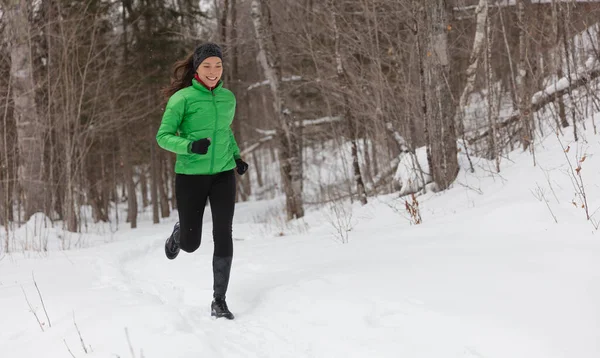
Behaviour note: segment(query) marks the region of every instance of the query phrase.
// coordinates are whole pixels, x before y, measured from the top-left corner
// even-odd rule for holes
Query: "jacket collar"
[[[222,87],[223,82],[221,79],[217,84],[212,90],[212,91],[207,88],[206,86],[194,78],[193,80],[192,78],[192,86],[196,89],[202,91],[200,92],[211,93],[218,92]]]

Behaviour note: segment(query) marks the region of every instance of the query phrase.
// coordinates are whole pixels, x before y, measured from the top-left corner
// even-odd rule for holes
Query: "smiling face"
[[[200,78],[207,86],[211,87],[215,87],[221,78],[223,72],[222,61],[219,57],[214,56],[205,59],[198,67],[196,72]]]

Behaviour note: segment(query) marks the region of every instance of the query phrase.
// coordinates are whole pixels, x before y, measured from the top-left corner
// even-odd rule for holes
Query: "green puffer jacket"
[[[167,104],[156,138],[158,145],[162,148],[177,154],[175,172],[179,174],[214,174],[233,169],[236,165],[235,160],[240,158],[239,149],[230,126],[234,117],[236,102],[234,93],[222,87],[222,81],[211,92],[194,78],[191,86],[181,89],[171,96]],[[205,155],[195,154],[190,151],[191,143],[202,138],[210,138],[211,143]]]

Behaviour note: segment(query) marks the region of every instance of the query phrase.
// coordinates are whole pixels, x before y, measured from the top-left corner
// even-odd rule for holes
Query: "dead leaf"
[[[578,175],[579,173],[580,175],[580,172],[582,168],[579,166],[575,169]]]
[[[568,146],[565,150],[566,153],[568,153],[570,149],[570,146]]]
[[[585,154],[580,161],[580,162],[584,162],[586,158]]]

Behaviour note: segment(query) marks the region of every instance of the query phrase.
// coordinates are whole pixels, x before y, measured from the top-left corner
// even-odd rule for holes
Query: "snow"
[[[331,117],[332,116],[328,116],[315,119],[310,119],[295,121],[294,125],[298,127],[306,127],[316,125],[332,123],[338,122],[342,120],[343,118],[339,116]],[[276,130],[266,130],[255,128],[255,131],[263,135],[268,136],[276,136]],[[292,113],[288,110],[283,110],[286,115]]]
[[[327,117],[324,117],[312,120],[303,120],[301,123],[302,126],[305,127],[313,125],[317,125],[321,124],[332,123],[337,122],[342,120],[342,117],[338,116],[333,117],[329,116],[325,116]]]
[[[417,195],[423,224],[413,225],[398,194],[375,197],[365,206],[350,202],[322,206],[308,205],[306,218],[286,223],[282,198],[237,204],[234,227],[235,257],[227,303],[236,315],[235,321],[213,320],[208,316],[212,291],[210,210],[206,210],[203,244],[195,254],[181,254],[174,262],[164,258],[163,245],[177,215],[155,226],[145,213],[135,229],[105,230],[90,223],[89,233],[78,239],[88,243],[63,251],[61,230],[38,215],[14,236],[16,251],[0,258],[0,353],[9,358],[52,357],[85,356],[97,358],[120,357],[341,357],[481,358],[595,358],[600,356],[600,245],[598,229],[586,217],[569,175],[579,163],[592,219],[600,223],[600,141],[589,125],[578,143],[567,137],[548,136],[536,149],[536,167],[529,154],[517,151],[502,159],[501,173],[494,173],[494,163],[474,156],[475,174],[466,170],[465,158],[460,154],[461,171],[455,185],[445,192]],[[19,245],[25,236],[34,241],[46,232],[47,252]],[[26,301],[25,294],[42,324],[40,328]],[[34,277],[48,314],[47,318],[34,283]],[[322,154],[331,157],[337,155],[325,147]],[[343,245],[339,229],[347,234],[347,243]],[[416,154],[423,157],[422,147]]]
[[[394,178],[401,188],[398,195],[405,195],[410,193],[414,193],[418,191],[431,181],[431,177],[429,174],[419,175],[417,160],[421,169],[426,173],[430,172],[427,161],[425,148],[419,148],[415,154],[408,152],[401,154],[401,158],[394,176]]]
[[[254,83],[247,87],[247,91],[249,91],[259,87],[269,85],[271,81],[267,80],[262,80],[264,81]],[[301,81],[303,77],[295,75],[293,75],[288,77],[284,77],[280,80],[283,82],[300,81]]]
[[[600,0],[530,0],[530,4],[549,4],[554,1],[559,2],[570,2],[591,3],[600,2]],[[492,4],[489,6],[499,7],[512,6],[516,6],[517,2],[516,0],[499,0],[497,4]],[[477,5],[469,5],[467,6],[453,7],[453,11],[465,11],[472,10],[476,9]]]

